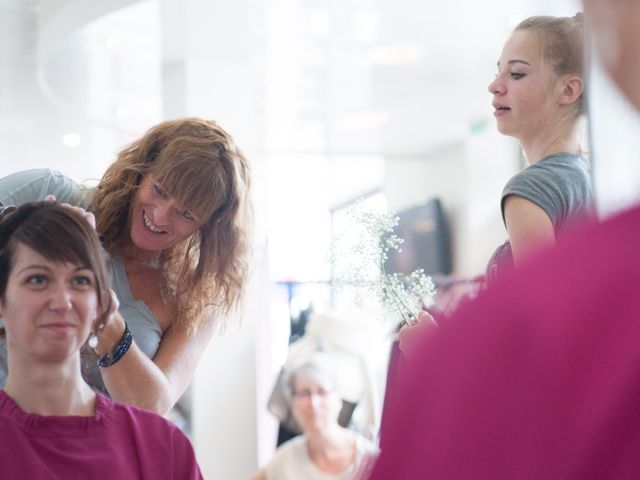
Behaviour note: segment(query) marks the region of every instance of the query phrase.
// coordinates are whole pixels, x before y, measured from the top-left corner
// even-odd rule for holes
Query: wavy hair
[[[191,211],[200,219],[204,219],[195,235],[159,254],[163,299],[176,305],[177,321],[187,325],[192,332],[200,325],[207,310],[215,309],[227,313],[238,306],[243,295],[248,272],[253,214],[250,197],[250,170],[248,162],[229,134],[214,122],[196,118],[186,118],[164,122],[152,128],[142,137],[120,151],[116,160],[107,170],[96,188],[92,200],[92,209],[96,217],[96,228],[102,236],[105,248],[113,255],[121,254],[130,240],[131,213],[129,208],[143,178],[150,174],[174,198],[177,205]]]

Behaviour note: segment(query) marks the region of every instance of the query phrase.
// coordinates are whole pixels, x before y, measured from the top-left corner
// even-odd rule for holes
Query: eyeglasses
[[[317,389],[319,390],[304,389],[293,392],[293,397],[297,399],[304,400],[311,400],[312,396],[316,396],[320,399],[324,399],[332,393],[332,391],[321,388]]]
[[[17,207],[13,205],[9,205],[5,206],[0,206],[0,219],[4,218],[7,215],[17,210]]]

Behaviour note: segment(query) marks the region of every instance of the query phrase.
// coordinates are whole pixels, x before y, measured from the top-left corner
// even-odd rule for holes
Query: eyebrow
[[[508,65],[519,64],[523,64],[528,66],[532,65],[530,63],[524,60],[516,59],[515,59],[507,62]],[[500,63],[498,60],[497,65],[498,69],[500,67]]]
[[[45,265],[35,264],[34,265],[30,265],[24,268],[17,272],[19,274],[29,270],[45,270],[49,272],[53,271],[52,270],[51,268]],[[74,270],[76,272],[83,270],[91,271],[92,270],[88,267],[77,266]]]
[[[44,270],[51,271],[51,270],[48,266],[44,265],[34,264],[35,265],[30,265],[24,268],[17,272],[17,273],[21,273],[32,269]]]

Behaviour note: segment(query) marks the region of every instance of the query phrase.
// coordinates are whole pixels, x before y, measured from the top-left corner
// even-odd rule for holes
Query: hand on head
[[[113,288],[109,288],[108,293],[106,292],[104,293],[103,304],[109,306],[108,310],[104,314],[98,328],[99,331],[103,329],[105,325],[109,323],[113,319],[114,315],[118,314],[119,305],[119,301],[115,292]]]
[[[75,212],[81,216],[95,229],[96,225],[96,222],[94,214],[80,207],[74,206],[68,203],[61,203],[60,205],[71,210]],[[56,202],[56,196],[50,194],[45,197],[44,201]]]

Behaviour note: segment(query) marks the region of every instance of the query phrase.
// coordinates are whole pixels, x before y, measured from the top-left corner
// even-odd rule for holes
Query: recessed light
[[[373,63],[383,65],[405,65],[415,63],[421,59],[423,52],[420,48],[410,45],[382,45],[370,48],[367,52],[367,58]]]
[[[130,107],[129,107],[125,105],[122,105],[117,107],[115,111],[115,115],[119,118],[128,118],[130,117],[132,112]]]
[[[121,43],[121,41],[119,37],[111,36],[107,37],[105,41],[105,45],[109,48],[115,48],[120,47]]]
[[[388,113],[383,111],[367,110],[357,111],[345,113],[341,118],[339,124],[341,128],[348,130],[364,130],[378,128],[388,123],[390,117]]]
[[[71,148],[76,147],[80,145],[82,141],[82,139],[80,135],[75,133],[68,133],[63,136],[62,141],[64,145]]]

